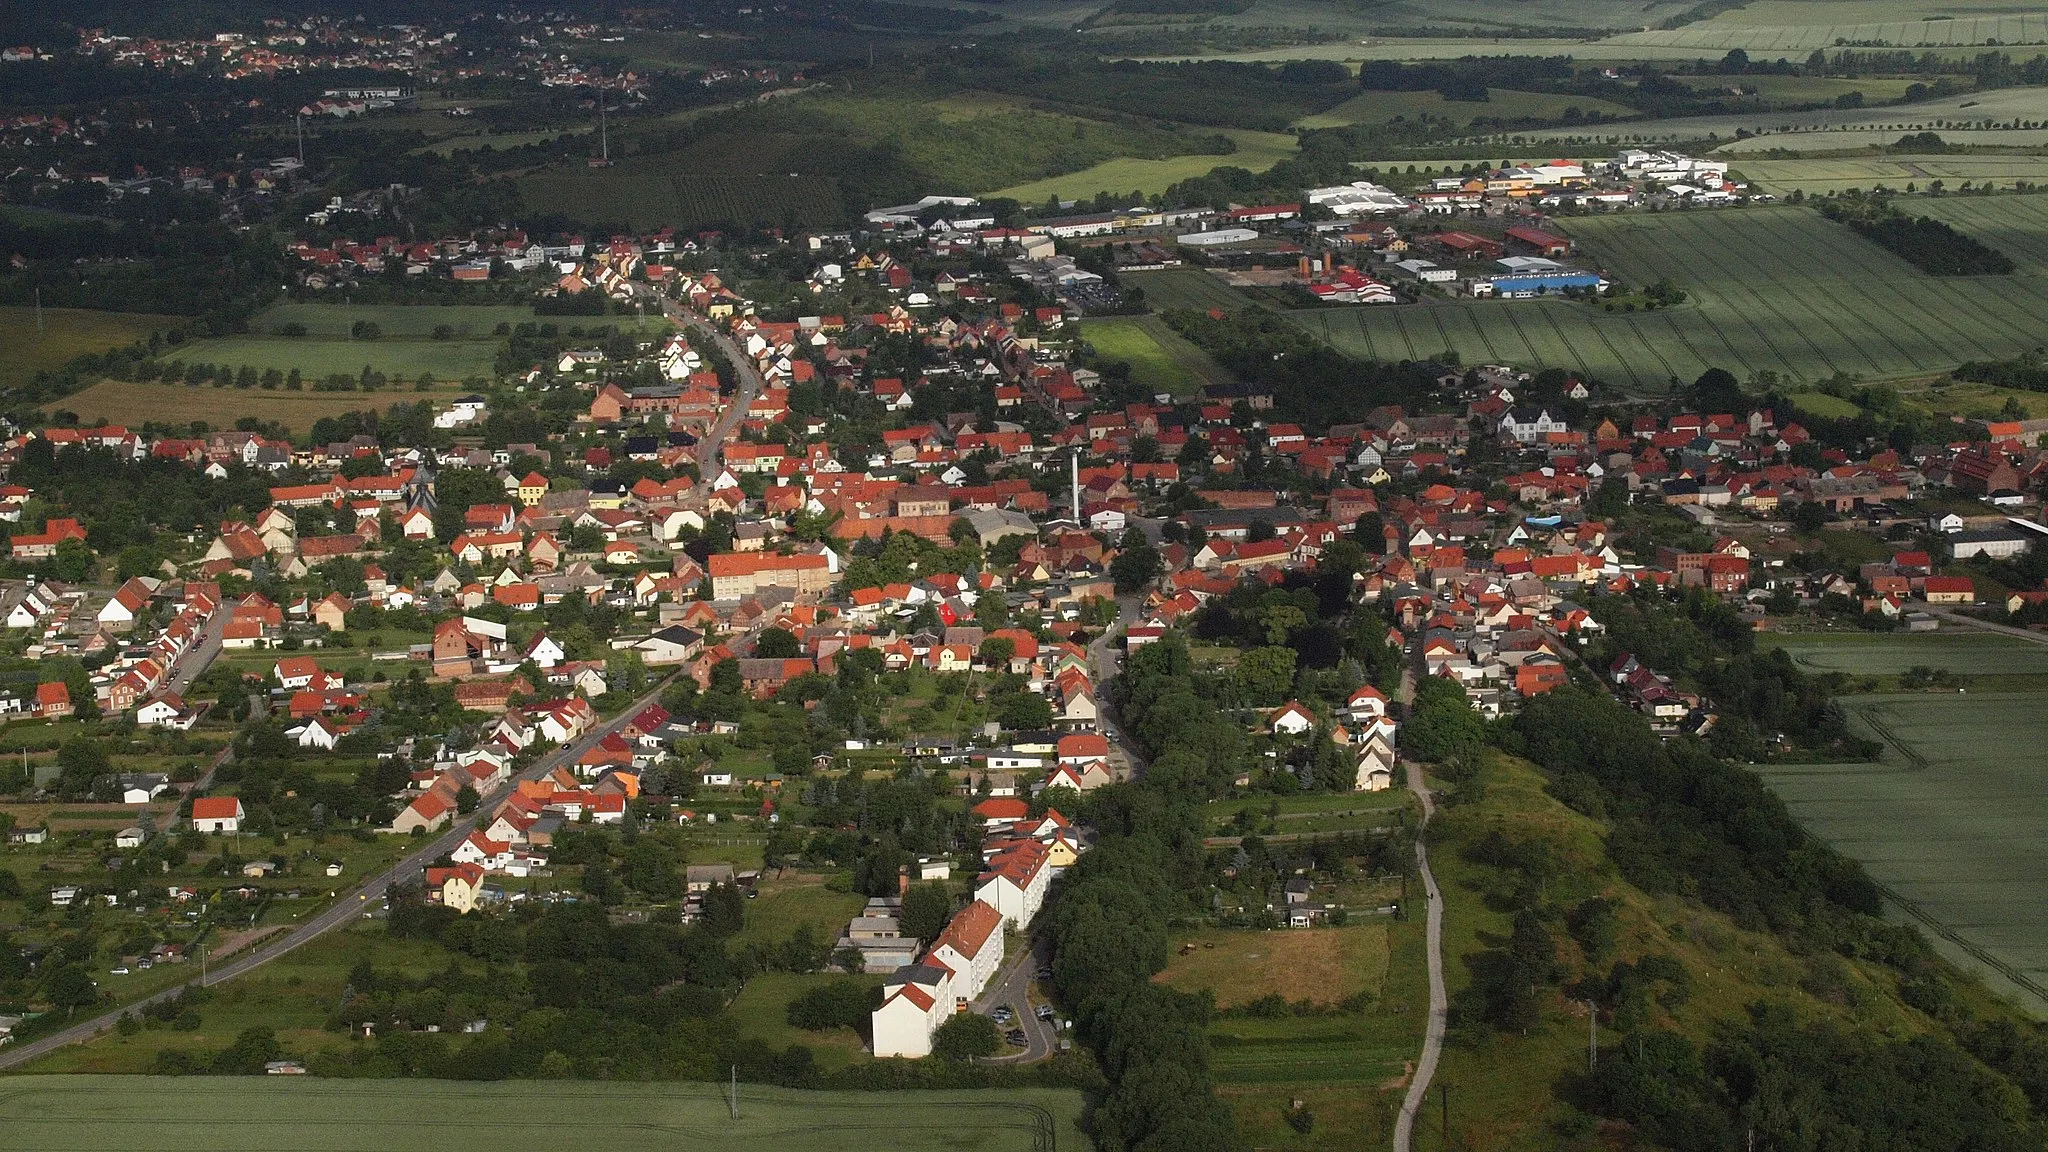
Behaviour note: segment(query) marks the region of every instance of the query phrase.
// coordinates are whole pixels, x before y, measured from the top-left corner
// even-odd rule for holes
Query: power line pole
[[[1597,1012],[1594,1002],[1590,999],[1586,1001],[1589,1015],[1589,1048],[1588,1067],[1589,1075],[1595,1071],[1597,1060],[1598,1045],[1597,1028]]]
[[[1448,1120],[1448,1085],[1440,1081],[1438,1085],[1440,1102],[1440,1119],[1442,1131],[1442,1137],[1446,1148],[1450,1146]]]
[[[303,113],[295,113],[295,124],[297,139],[297,150],[299,165],[303,167],[304,159]]]
[[[729,1093],[729,1112],[732,1119],[737,1120],[739,1116],[737,1100],[737,1069],[735,1063],[731,1067],[731,1075]]]
[[[34,295],[35,299],[35,318],[36,330],[39,338],[43,336],[45,332],[44,321],[41,300],[40,287],[36,286]]]

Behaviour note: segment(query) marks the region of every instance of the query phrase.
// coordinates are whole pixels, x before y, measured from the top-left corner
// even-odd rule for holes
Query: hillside
[[[1445,953],[1452,1000],[1452,1027],[1437,1082],[1448,1089],[1451,1147],[1507,1149],[1609,1148],[1619,1123],[1592,1115],[1641,1108],[1645,1085],[1669,1081],[1704,1052],[1711,1068],[1729,1064],[1738,1049],[1799,1032],[1837,1030],[1847,1046],[1880,1062],[1883,1052],[1912,1044],[1953,1058],[1952,1074],[1979,1079],[1987,1117],[2022,1114],[2017,1093],[1948,1044],[1953,1034],[1982,1035],[1967,1019],[1989,1022],[2015,1019],[2010,1008],[1941,965],[1937,981],[1952,992],[1945,1023],[1907,1004],[1898,970],[1877,961],[1789,943],[1786,937],[1740,924],[1686,894],[1652,895],[1624,878],[1609,852],[1611,825],[1573,810],[1549,794],[1545,775],[1527,761],[1489,751],[1475,774],[1448,789],[1451,801],[1434,827],[1431,858],[1447,899]],[[1544,949],[1557,967],[1533,1000],[1501,1004],[1498,973],[1518,955]],[[1638,1132],[1654,1146],[1714,1147],[1715,1106],[1707,1105],[1664,1133]],[[1417,1149],[1445,1148],[1439,1099],[1431,1099],[1417,1126]],[[1588,997],[1599,1002],[1600,1072],[1588,1078]],[[1515,908],[1532,899],[1549,913],[1518,927]],[[1593,900],[1606,900],[1612,915],[1597,914]],[[1779,1051],[1779,1070],[1794,1059]]]

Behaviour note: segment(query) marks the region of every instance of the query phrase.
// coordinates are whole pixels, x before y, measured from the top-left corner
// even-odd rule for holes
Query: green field
[[[1295,140],[1286,134],[1238,129],[1219,129],[1238,143],[1236,152],[1228,154],[1188,154],[1153,159],[1124,157],[1108,160],[1071,173],[1032,180],[985,194],[992,197],[1009,197],[1026,204],[1040,204],[1049,198],[1074,199],[1109,192],[1120,194],[1136,191],[1151,198],[1177,182],[1201,176],[1223,164],[1262,173],[1295,153]]]
[[[2039,343],[2039,317],[2048,313],[2048,279],[2035,274],[1937,280],[1805,208],[1783,207],[1576,218],[1562,224],[1582,246],[1587,261],[1624,284],[1641,285],[1669,276],[1691,295],[1687,304],[1653,313],[1607,313],[1585,304],[1559,300],[1433,302],[1425,305],[1301,311],[1290,319],[1353,355],[1385,360],[1425,358],[1453,348],[1467,361],[1563,368],[1639,392],[1659,392],[1674,378],[1688,382],[1709,367],[1722,367],[1744,378],[1769,369],[1795,382],[1825,379],[1840,371],[1877,379],[1937,373],[1965,360],[2012,357]],[[2024,235],[2035,204],[2032,197],[2004,197],[1987,202]]]
[[[2040,760],[2014,751],[2039,747],[2044,739],[2040,694],[1968,692],[1843,698],[1855,726],[1884,740],[1888,748],[1881,764],[1767,765],[1759,771],[1804,826],[1868,868],[1871,876],[1962,943],[1948,943],[1943,950],[2038,1015],[2048,1015],[2048,919],[2048,842],[2040,833],[2048,823],[2048,794]]]
[[[1740,175],[1761,190],[1783,196],[1797,189],[1812,197],[1852,189],[1869,190],[1881,185],[1899,192],[1912,184],[1924,192],[1933,180],[1940,180],[1953,189],[1965,181],[2009,186],[2018,180],[2037,182],[2048,180],[2048,157],[1965,155],[1789,159],[1779,158],[1739,158],[1730,155]],[[1946,204],[1912,201],[1913,211],[1939,215]]]
[[[504,338],[493,334],[497,324],[534,320],[531,308],[504,306],[423,306],[322,304],[280,304],[251,319],[248,333],[191,342],[161,354],[161,359],[288,371],[295,368],[313,380],[335,373],[358,374],[363,367],[412,380],[425,372],[447,382],[489,374]],[[379,325],[382,335],[374,340],[351,339],[351,328],[358,320]],[[292,323],[305,325],[304,337],[277,336],[277,328]],[[439,324],[453,329],[449,339],[434,339],[432,333]]]
[[[1860,676],[1895,676],[1917,665],[1976,677],[2048,674],[2048,645],[2035,644],[2018,638],[1979,631],[1963,630],[1933,634],[1801,633],[1759,635],[1760,644],[1786,649],[1798,666],[1812,673],[1842,672]]]
[[[609,168],[555,167],[521,178],[518,183],[524,201],[532,210],[563,213],[577,219],[615,221],[636,229],[670,226],[693,228],[721,225],[821,226],[839,222],[844,216],[837,183],[826,177],[791,171],[706,173],[681,156],[632,157]]]
[[[1768,109],[1597,126],[1592,132],[1581,128],[1536,129],[1525,134],[1529,140],[1581,139],[1589,135],[1603,141],[1732,139],[1740,131],[1756,135],[1742,146],[1748,149],[1796,146],[1786,141],[1819,139],[1838,143],[1795,145],[1803,147],[1859,147],[1863,144],[1848,143],[1850,133],[1860,130],[1895,133],[2005,127],[2048,119],[2048,88],[2006,88],[1981,93],[1966,92],[1905,105],[1781,112]]]
[[[561,1141],[618,1150],[716,1147],[726,1152],[840,1152],[855,1144],[899,1152],[1079,1148],[1086,1142],[1074,1124],[1080,1110],[1080,1094],[1052,1090],[878,1093],[806,1092],[743,1084],[739,1092],[737,1120],[730,1116],[724,1085],[530,1082],[457,1084],[420,1081],[333,1081],[211,1077],[203,1087],[204,1106],[195,1107],[194,1086],[171,1079],[95,1077],[10,1077],[0,1103],[8,1148],[46,1152],[244,1150],[439,1152],[452,1146],[487,1144],[523,1148]]]
[[[1184,267],[1153,272],[1123,274],[1122,279],[1125,284],[1142,288],[1148,303],[1156,312],[1187,308],[1203,310],[1216,309],[1235,311],[1251,306],[1250,297],[1200,268]]]
[[[82,354],[95,353],[147,339],[152,332],[166,331],[188,322],[185,318],[61,308],[42,308],[39,331],[34,307],[0,306],[0,346],[8,351],[0,360],[0,390],[9,390],[28,382],[39,371],[53,370]]]
[[[1941,220],[2006,253],[2027,272],[2037,276],[2048,275],[2048,194],[1978,198],[1943,197],[1912,202],[1913,211]],[[2044,174],[2048,174],[2048,158],[2041,161]]]
[[[2019,45],[2048,43],[2048,16],[2024,0],[1995,0],[1967,5],[1886,0],[1757,0],[1674,30],[1633,32],[1611,38],[1607,43],[1694,48],[1723,51],[1740,47],[1753,54],[1784,53],[1800,55],[1841,42],[1884,44],[1897,47],[2000,44]]]
[[[1130,363],[1134,381],[1154,393],[1170,393],[1177,396],[1194,394],[1203,384],[1227,382],[1231,375],[1156,316],[1091,319],[1082,323],[1083,338],[1106,358]]]
[[[191,342],[159,354],[162,360],[300,371],[311,381],[337,372],[356,376],[364,367],[410,381],[426,373],[445,383],[492,375],[495,357],[507,338],[494,333],[498,325],[537,321],[562,327],[661,323],[627,318],[537,318],[530,307],[501,305],[365,305],[310,303],[276,305],[251,320],[248,333]],[[378,324],[382,334],[375,340],[350,338],[351,327],[359,321]],[[305,337],[277,335],[279,327],[295,323],[305,326]],[[435,329],[446,326],[447,338],[435,338]]]

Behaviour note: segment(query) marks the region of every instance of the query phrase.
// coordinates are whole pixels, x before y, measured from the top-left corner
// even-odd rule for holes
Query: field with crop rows
[[[1263,172],[1295,153],[1296,141],[1288,134],[1240,129],[1218,129],[1237,142],[1237,150],[1229,154],[1190,154],[1151,159],[1128,157],[1114,158],[1071,173],[1029,181],[984,194],[990,197],[1008,197],[1030,205],[1041,204],[1050,197],[1069,199],[1092,196],[1105,191],[1121,194],[1137,190],[1148,197],[1157,195],[1176,182],[1204,175],[1220,165],[1240,166],[1252,172]]]
[[[2027,275],[1934,279],[1811,211],[1788,207],[1722,212],[1613,216],[1571,221],[1569,229],[1591,258],[1626,283],[1641,284],[1669,276],[1691,295],[1689,303],[1656,316],[1668,335],[1658,348],[1668,360],[1728,368],[1741,377],[1770,369],[1802,381],[1844,372],[1879,378],[1935,372],[1965,360],[2012,356],[2039,343],[2039,317],[2048,311],[2048,279]],[[1676,371],[1676,375],[1689,380],[1696,371]]]
[[[1910,202],[1911,211],[1941,220],[2008,254],[2027,274],[2048,275],[2048,194],[1968,198],[1948,197]]]
[[[1854,727],[1884,739],[1888,750],[1877,764],[1769,765],[1758,770],[1805,827],[1866,866],[1872,877],[1956,939],[1943,948],[1967,967],[1983,972],[1991,986],[2019,996],[2037,1015],[2048,1012],[2048,842],[2040,833],[2048,824],[2048,768],[2032,751],[2048,738],[2038,693],[1967,693],[1843,697]]]
[[[1161,312],[1176,309],[1187,309],[1236,311],[1252,306],[1251,298],[1217,277],[1199,268],[1185,267],[1152,272],[1124,274],[1121,279],[1125,285],[1142,288],[1147,302],[1154,311]]]
[[[1083,1147],[1086,1139],[1075,1126],[1080,1094],[1052,1090],[888,1093],[810,1092],[741,1085],[737,1120],[730,1116],[723,1084],[511,1083],[215,1078],[206,1081],[203,1107],[195,1107],[192,1086],[177,1080],[130,1077],[11,1077],[0,1097],[0,1120],[9,1148],[47,1152],[250,1150],[433,1152],[464,1146],[528,1147],[564,1141],[626,1151],[716,1146],[725,1152],[840,1152],[850,1146],[885,1147],[895,1152],[1001,1152]]]
[[[1774,158],[1747,159],[1732,148],[1722,150],[1743,177],[1762,190],[1784,197],[1796,189],[1811,197],[1853,189],[1869,190],[1881,185],[1898,192],[1913,184],[1923,192],[1934,179],[1956,189],[1964,182],[2010,187],[2017,180],[2039,183],[2048,180],[2048,157],[1978,155],[1792,159]],[[1936,214],[1926,202],[1914,201],[1909,205],[1914,211]]]
[[[1797,665],[1812,673],[1842,672],[1858,676],[1894,676],[1918,665],[1976,677],[2048,674],[2048,646],[1987,632],[1964,630],[1931,634],[1810,633],[1762,634],[1759,643],[1788,650]]]
[[[670,226],[696,228],[718,225],[823,226],[839,222],[845,214],[837,183],[829,178],[797,173],[706,173],[678,155],[628,159],[608,168],[557,167],[523,177],[518,184],[526,205],[537,211],[562,213],[575,218],[618,222],[637,229]]]
[[[1767,26],[1756,24],[1750,12],[1731,13],[1752,18],[1741,23],[1706,22],[1674,30],[1627,33],[1607,39],[1606,45],[1652,46],[1696,49],[1717,55],[1738,47],[1761,59],[1777,53],[1801,56],[1815,49],[1829,48],[1842,41],[1908,48],[1994,44],[2019,45],[2048,43],[2048,14],[1975,16],[1955,19]]]
[[[1756,135],[1741,146],[1749,150],[1774,146],[1829,147],[1859,147],[1848,134],[1857,130],[1890,133],[2010,128],[2048,121],[2048,88],[2033,87],[1962,93],[1908,104],[1845,109],[1828,108],[1805,111],[1762,110],[1601,125],[1591,130],[1576,127],[1539,129],[1521,134],[1530,140],[1578,139],[1590,134],[1607,141],[1733,139],[1740,130]],[[1783,133],[1785,141],[1800,140],[1805,144],[1781,144],[1774,135]],[[1834,143],[1811,143],[1814,138]]]

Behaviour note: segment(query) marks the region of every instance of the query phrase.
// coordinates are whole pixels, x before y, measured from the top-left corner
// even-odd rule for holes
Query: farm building
[[[1568,256],[1572,250],[1569,239],[1532,227],[1511,227],[1505,231],[1505,238],[1518,248],[1525,249],[1540,257],[1557,258]]]
[[[2033,534],[2014,528],[1989,528],[1951,533],[1945,537],[1953,559],[1960,561],[1973,558],[2006,559],[2030,551],[2034,538]]]
[[[1450,256],[1466,259],[1500,259],[1506,252],[1501,242],[1463,231],[1452,231],[1438,234],[1435,238],[1435,243]]]

